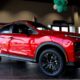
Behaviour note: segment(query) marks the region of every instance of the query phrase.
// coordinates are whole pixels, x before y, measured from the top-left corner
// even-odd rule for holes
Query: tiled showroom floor
[[[43,75],[39,69],[37,64],[28,62],[22,63],[20,63],[20,62],[7,59],[5,59],[1,62],[0,63],[0,80],[4,79],[8,80],[6,79],[11,79],[9,80],[14,79],[19,79],[17,80],[21,79],[19,80],[24,79],[55,79],[44,75]],[[80,79],[80,69],[79,68],[75,70],[74,70],[72,67],[70,71],[65,71],[67,72],[63,75],[65,76],[61,76],[57,79]]]

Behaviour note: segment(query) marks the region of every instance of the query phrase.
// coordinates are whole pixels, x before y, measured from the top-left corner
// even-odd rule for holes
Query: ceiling
[[[69,5],[73,5],[80,6],[80,0],[68,0],[69,4]],[[35,1],[40,2],[53,3],[53,0],[29,0],[30,1]],[[28,0],[24,0],[27,1],[28,1]]]
[[[80,7],[80,0],[68,0],[68,4],[71,5],[75,5]],[[53,3],[53,0],[23,0],[26,1],[33,1],[40,2],[49,3]],[[11,0],[0,0],[0,6],[4,4],[5,6],[5,3],[9,2]]]

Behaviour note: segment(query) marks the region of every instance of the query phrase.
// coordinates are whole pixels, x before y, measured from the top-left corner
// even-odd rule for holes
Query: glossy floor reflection
[[[28,62],[25,62],[21,63],[17,61],[9,60],[2,60],[4,61],[0,62],[0,79],[53,79],[53,78],[46,76],[45,75],[41,73],[40,69],[39,69],[37,64]],[[71,68],[71,70],[67,70],[63,76],[58,77],[58,79],[80,79],[80,75],[79,77],[80,73],[80,69],[79,68],[75,70],[73,69],[75,68]]]

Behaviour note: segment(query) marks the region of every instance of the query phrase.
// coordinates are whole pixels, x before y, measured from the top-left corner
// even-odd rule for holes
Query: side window
[[[11,25],[8,25],[6,26],[1,29],[0,28],[0,33],[5,33],[3,34],[12,33],[11,29]]]
[[[22,24],[15,24],[14,23],[12,32],[15,33],[19,33],[17,34],[22,33],[26,33],[24,32],[28,30],[28,27],[26,25]]]
[[[13,25],[12,33],[19,33],[19,27],[17,25]]]
[[[37,34],[38,33],[34,28],[25,26],[24,29],[25,34],[29,34],[29,35],[33,34]]]
[[[12,32],[15,33],[19,33],[17,34],[21,33],[25,34],[29,35],[27,34],[32,34],[36,31],[31,28],[33,27],[28,27],[27,25],[23,24],[17,24],[13,26],[13,28]]]

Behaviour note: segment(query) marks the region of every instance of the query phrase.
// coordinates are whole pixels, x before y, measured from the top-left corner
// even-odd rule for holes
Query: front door
[[[10,45],[9,52],[11,55],[18,56],[29,57],[33,58],[33,53],[32,52],[34,47],[33,46],[34,40],[34,36],[28,34],[27,30],[27,26],[25,25],[20,24],[18,25],[13,26],[13,30],[12,39],[10,42]],[[25,32],[25,30],[26,30],[26,31]]]

